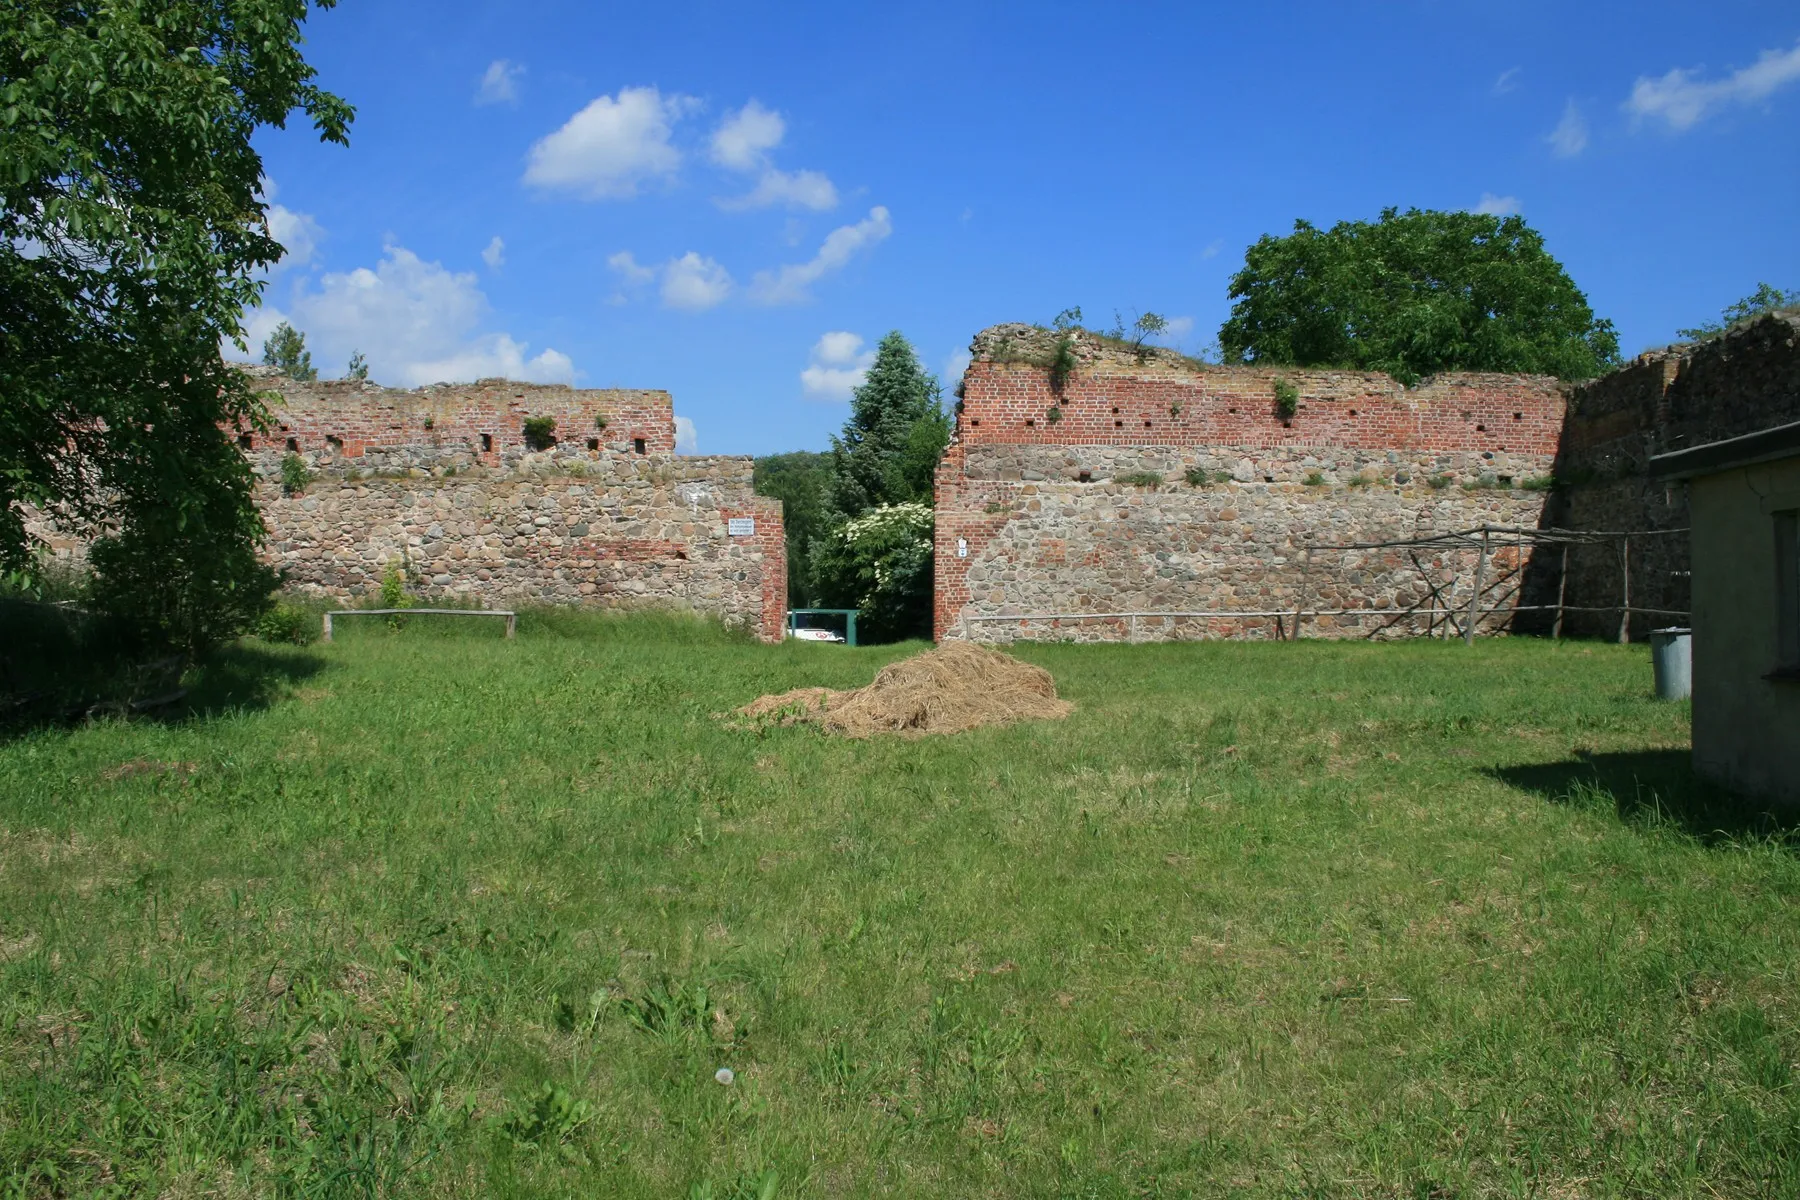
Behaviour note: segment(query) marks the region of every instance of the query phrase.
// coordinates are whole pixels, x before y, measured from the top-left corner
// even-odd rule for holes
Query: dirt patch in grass
[[[854,738],[886,733],[913,735],[953,733],[985,725],[1008,724],[1021,720],[1065,718],[1075,706],[1057,697],[1054,681],[1049,672],[988,648],[964,642],[955,642],[885,666],[868,687],[846,691],[807,687],[762,697],[734,713],[754,724],[816,723],[829,731]]]

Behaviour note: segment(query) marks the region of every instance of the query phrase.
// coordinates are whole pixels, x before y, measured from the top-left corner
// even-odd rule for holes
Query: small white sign
[[[727,520],[728,535],[733,537],[748,536],[754,536],[756,531],[754,517],[732,517]]]
[[[966,538],[958,538],[957,543],[957,556],[965,559],[968,555],[968,544]]]

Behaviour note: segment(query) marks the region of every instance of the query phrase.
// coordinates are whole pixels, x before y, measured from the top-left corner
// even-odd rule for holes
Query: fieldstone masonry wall
[[[1414,557],[1406,551],[1322,552],[1305,564],[1305,545],[1403,538],[1488,524],[1535,527],[1541,516],[1565,405],[1554,379],[1489,375],[1443,376],[1411,390],[1380,374],[1207,367],[1163,351],[1137,352],[1078,336],[1076,369],[1059,385],[1044,364],[1053,352],[1048,335],[1027,326],[1000,326],[978,335],[963,386],[956,433],[938,473],[935,624],[938,636],[976,639],[1267,636],[1290,630],[1295,608],[1363,610],[1307,620],[1307,635],[1372,635],[1447,631],[1445,607],[1466,611],[1474,583],[1474,553]],[[1491,564],[1484,608],[1517,601],[1522,565],[1510,551]],[[1285,418],[1275,403],[1278,377],[1299,392],[1295,413]],[[1169,612],[1261,614],[1234,618],[1095,615]],[[1484,619],[1484,632],[1505,627],[1509,612]]]
[[[1685,486],[1647,479],[1649,456],[1741,435],[1800,420],[1800,313],[1768,314],[1703,343],[1646,354],[1619,370],[1571,390],[1570,412],[1558,449],[1555,474],[1563,482],[1546,513],[1546,521],[1567,528],[1621,531],[1666,530],[1679,532],[1631,539],[1629,561],[1632,605],[1664,612],[1637,614],[1630,623],[1629,636],[1641,639],[1652,627],[1677,623],[1690,607],[1688,513]],[[1570,614],[1568,631],[1614,637],[1620,632],[1617,605],[1622,599],[1626,559],[1617,545],[1572,548],[1568,558],[1567,603],[1609,611]],[[1561,569],[1561,558],[1545,555],[1532,568],[1548,593]]]
[[[666,392],[591,391],[494,381],[400,392],[355,382],[300,384],[263,374],[278,396],[272,433],[241,435],[261,481],[258,492],[274,560],[297,590],[347,599],[370,595],[391,563],[407,573],[413,591],[429,598],[565,604],[612,608],[680,607],[753,628],[767,641],[781,639],[786,606],[786,563],[780,502],[753,495],[751,458],[676,456],[671,400]],[[538,451],[524,444],[523,419],[548,415],[556,419],[557,444]],[[297,453],[315,477],[303,490],[290,494],[282,485],[282,462]]]

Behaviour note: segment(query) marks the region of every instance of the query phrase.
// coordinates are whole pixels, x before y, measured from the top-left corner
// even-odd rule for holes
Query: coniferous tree
[[[283,320],[263,343],[263,363],[281,369],[283,374],[297,381],[306,382],[316,380],[317,372],[312,363],[310,351],[305,348],[305,336]]]
[[[851,413],[840,435],[833,439],[833,483],[831,497],[835,509],[846,517],[855,517],[878,505],[931,501],[933,472],[949,436],[948,416],[942,411],[940,386],[922,367],[911,344],[896,330],[883,338],[863,384],[852,394]]]
[[[832,444],[829,498],[833,512],[829,528],[809,544],[807,557],[812,571],[809,592],[826,606],[859,608],[865,616],[861,626],[873,640],[929,636],[931,625],[934,474],[951,431],[938,382],[923,369],[912,346],[897,330],[883,338],[863,384],[853,394],[849,419]]]

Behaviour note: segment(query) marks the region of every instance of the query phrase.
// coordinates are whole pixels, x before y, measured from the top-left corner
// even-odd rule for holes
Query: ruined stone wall
[[[350,601],[376,593],[390,565],[406,573],[411,591],[430,600],[686,609],[753,629],[767,641],[781,639],[786,607],[786,562],[780,502],[754,495],[750,457],[675,455],[672,401],[665,392],[588,391],[494,381],[400,392],[360,383],[297,384],[267,375],[276,427],[246,449],[259,477],[257,499],[270,534],[270,555],[294,590]],[[557,444],[537,451],[524,444],[523,418],[549,415],[557,420]],[[303,460],[314,478],[297,493],[283,487],[282,462],[292,453]]]
[[[365,381],[341,380],[302,383],[287,379],[270,368],[252,367],[249,372],[276,397],[276,425],[267,432],[240,430],[239,440],[244,449],[290,451],[308,455],[367,459],[368,466],[452,463],[499,465],[526,452],[523,421],[534,416],[554,419],[556,444],[575,450],[652,454],[675,452],[672,401],[667,391],[596,390],[488,379],[471,384],[439,384],[410,390],[390,389]]]
[[[1619,370],[1571,390],[1569,415],[1558,448],[1554,474],[1562,483],[1546,514],[1546,521],[1566,528],[1618,531],[1686,530],[1689,520],[1684,486],[1650,480],[1645,473],[1650,456],[1800,420],[1800,313],[1766,315],[1707,342],[1644,355]],[[1640,639],[1653,627],[1680,622],[1689,607],[1689,541],[1683,531],[1631,539],[1628,558],[1632,606],[1667,611],[1635,615],[1628,634]],[[1575,547],[1569,554],[1565,596],[1569,605],[1606,609],[1597,613],[1572,613],[1566,626],[1569,632],[1617,637],[1626,559],[1619,545]],[[1562,567],[1559,551],[1533,566],[1549,590]]]
[[[1445,608],[1465,613],[1474,584],[1475,553],[1414,556],[1404,551],[1319,552],[1308,568],[1301,549],[1308,544],[1374,541],[1494,525],[1536,526],[1548,477],[1564,405],[1555,381],[1538,377],[1446,375],[1409,390],[1382,374],[1208,367],[1157,350],[1140,355],[1090,338],[1076,343],[1077,368],[1061,382],[1045,366],[1048,336],[1024,326],[1003,326],[980,334],[963,386],[956,435],[938,472],[935,625],[939,637],[1107,639],[1278,635],[1275,614],[1315,608],[1364,610],[1362,614],[1309,618],[1305,633],[1340,636],[1446,632]],[[1519,558],[1509,551],[1490,566],[1483,608],[1515,602],[1521,579]],[[1269,614],[1238,619],[1081,616],[1092,614],[1210,611]],[[1285,418],[1275,404],[1278,377],[1298,390],[1297,409]],[[1483,619],[1484,632],[1506,627],[1510,613]]]

